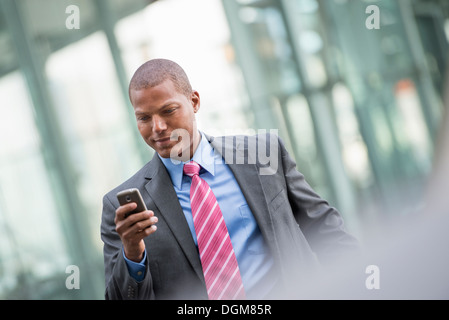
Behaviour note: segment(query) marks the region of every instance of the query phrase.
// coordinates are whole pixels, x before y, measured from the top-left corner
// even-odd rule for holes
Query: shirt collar
[[[206,171],[213,175],[215,174],[214,161],[214,150],[207,140],[204,134],[200,131],[201,139],[196,151],[191,159],[200,165]],[[165,166],[171,178],[173,184],[176,188],[181,189],[182,180],[183,176],[183,168],[184,164],[190,161],[183,162],[169,158],[163,158],[158,154],[159,157]]]

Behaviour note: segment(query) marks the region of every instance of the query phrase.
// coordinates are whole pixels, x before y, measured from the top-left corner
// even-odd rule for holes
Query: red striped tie
[[[184,173],[192,178],[190,193],[191,207],[201,261],[209,299],[216,300],[224,299],[228,300],[235,299],[245,299],[245,294],[238,265],[226,225],[221,211],[215,196],[206,181],[199,177],[200,165],[192,161],[184,165]]]

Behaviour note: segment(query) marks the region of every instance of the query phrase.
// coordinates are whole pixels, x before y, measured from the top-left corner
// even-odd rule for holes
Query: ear
[[[194,113],[197,113],[200,107],[200,96],[198,92],[194,90],[191,95],[191,99],[192,105],[194,109]]]

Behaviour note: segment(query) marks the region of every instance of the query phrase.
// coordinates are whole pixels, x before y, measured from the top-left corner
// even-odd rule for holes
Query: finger
[[[153,233],[156,232],[157,228],[157,226],[155,225],[151,225],[151,226],[143,230],[142,232],[145,236],[144,237],[148,236]]]
[[[144,238],[155,232],[157,230],[157,226],[153,224],[146,225],[142,222],[138,222],[140,223],[137,223],[132,227],[126,230],[122,235],[122,240],[123,240],[129,243],[137,243]]]
[[[154,216],[154,211],[149,210],[139,213],[133,214],[123,220],[116,222],[116,231],[125,236],[133,236],[133,234],[140,232],[158,221],[158,218]]]
[[[140,232],[150,227],[156,223],[157,223],[158,219],[159,218],[152,216],[154,217],[150,217],[147,219],[141,220],[130,226],[130,230],[131,228],[134,232]],[[133,232],[131,230],[129,231]]]
[[[130,212],[134,206],[130,204],[129,206],[127,205],[120,207],[116,210],[116,215],[115,220],[116,230],[120,236],[127,234],[128,229],[137,222],[141,220],[148,219],[150,218],[150,214],[147,212],[143,212],[129,215],[129,211]]]
[[[153,217],[154,217],[154,212],[150,210],[145,210],[147,211],[144,211],[130,215],[126,218],[127,223],[131,226],[136,223],[140,221],[150,219]]]
[[[129,213],[136,209],[137,205],[135,202],[132,202],[121,206],[117,208],[116,213],[116,219],[119,220],[124,220]]]

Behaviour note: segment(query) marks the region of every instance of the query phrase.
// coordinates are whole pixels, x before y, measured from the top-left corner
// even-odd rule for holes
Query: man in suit
[[[222,214],[232,246],[231,251],[237,262],[236,272],[242,284],[244,297],[254,299],[294,298],[301,285],[301,280],[345,254],[358,251],[357,241],[345,232],[341,215],[311,189],[287,152],[281,140],[272,134],[263,135],[214,138],[198,130],[195,115],[200,107],[200,94],[191,88],[187,75],[180,66],[170,60],[154,59],[143,64],[135,73],[130,82],[129,94],[135,113],[138,128],[145,142],[156,151],[154,158],[128,180],[104,196],[101,235],[104,245],[106,299],[207,299],[209,290],[205,280],[205,269],[199,249],[199,242],[192,212],[190,189],[194,179],[183,172],[186,163],[193,159],[200,169],[199,176],[210,187]],[[127,216],[136,206],[135,202],[120,206],[116,197],[117,192],[130,188],[139,188],[148,210]],[[266,150],[270,153],[267,161]]]

